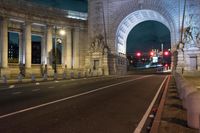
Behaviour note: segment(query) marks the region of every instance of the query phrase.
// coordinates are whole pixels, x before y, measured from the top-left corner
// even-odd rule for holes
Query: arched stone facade
[[[123,45],[127,43],[126,42],[127,36],[131,29],[137,24],[144,21],[150,20],[154,20],[160,22],[170,29],[171,37],[171,46],[173,50],[176,50],[177,46],[181,40],[180,39],[181,33],[181,29],[183,17],[184,1],[180,0],[175,0],[177,1],[171,0],[123,0],[125,1],[117,0],[89,0],[89,40],[90,40],[99,34],[103,35],[110,50],[109,63],[109,69],[111,74],[124,73],[126,70],[126,46]],[[186,13],[189,17],[192,14],[198,13],[198,8],[200,8],[200,2],[196,0],[192,1],[191,0],[187,0],[186,9]],[[187,27],[187,23],[185,20],[184,27]],[[183,64],[187,62],[185,61]]]

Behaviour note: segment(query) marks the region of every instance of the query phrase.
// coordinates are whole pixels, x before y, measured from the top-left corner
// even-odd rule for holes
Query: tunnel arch
[[[167,27],[169,29],[171,38],[171,44],[172,44],[176,43],[173,41],[175,40],[172,35],[172,34],[174,31],[173,27],[172,27],[166,19],[159,13],[153,10],[138,10],[136,11],[131,13],[124,18],[119,25],[117,29],[115,43],[116,50],[118,54],[126,54],[127,40],[129,34],[132,29],[137,25],[142,22],[152,20],[152,21],[156,21],[161,23]]]

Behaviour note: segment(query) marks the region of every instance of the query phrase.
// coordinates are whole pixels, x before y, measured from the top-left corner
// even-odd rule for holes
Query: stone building
[[[0,34],[1,38],[0,39],[0,65],[1,63],[0,72],[1,76],[5,75],[8,77],[16,77],[20,73],[25,76],[29,77],[33,74],[36,76],[42,76],[45,72],[51,77],[54,73],[56,63],[56,69],[58,74],[62,74],[64,72],[73,72],[84,71],[84,60],[85,54],[87,50],[87,14],[83,14],[79,13],[66,11],[49,7],[46,7],[21,0],[0,0],[0,25],[1,23]],[[11,42],[9,42],[9,36],[15,33],[16,39],[16,43],[18,48],[10,49]],[[19,54],[13,59],[11,52],[14,50],[18,50]],[[33,36],[39,37],[41,40],[37,43],[32,42]],[[55,64],[55,47],[56,47],[59,58]],[[66,31],[66,33],[63,37],[59,33],[60,28]],[[80,16],[70,16],[70,14],[77,14]],[[60,42],[60,49],[57,48]],[[35,58],[36,54],[39,59]]]
[[[22,0],[0,0],[0,7],[0,74],[1,76],[5,75],[9,77],[16,76],[20,73],[27,77],[33,74],[41,76],[46,72],[50,77],[54,74],[56,69],[58,74],[74,72],[81,72],[85,74],[95,75],[126,74],[126,53],[127,37],[131,30],[138,24],[145,21],[151,20],[159,22],[163,24],[169,29],[171,36],[171,46],[173,54],[172,60],[173,68],[179,72],[186,74],[198,74],[200,71],[200,0],[186,0],[186,5],[183,0],[88,0],[88,18],[86,14],[48,7],[35,4]],[[14,44],[9,38],[14,32],[17,37]],[[66,31],[65,35],[61,36],[58,31],[62,29]],[[40,38],[40,41],[33,41],[35,36],[35,38]]]

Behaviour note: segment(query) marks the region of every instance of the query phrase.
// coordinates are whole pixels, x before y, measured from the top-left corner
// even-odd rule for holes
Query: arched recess
[[[170,30],[171,36],[171,44],[175,44],[175,40],[172,35],[172,34],[174,31],[174,30],[167,20],[159,13],[155,11],[151,10],[139,10],[130,14],[125,18],[122,20],[118,27],[116,34],[116,38],[115,43],[116,50],[118,54],[126,54],[126,45],[128,36],[131,30],[137,25],[142,22],[150,20],[157,21],[163,24]]]

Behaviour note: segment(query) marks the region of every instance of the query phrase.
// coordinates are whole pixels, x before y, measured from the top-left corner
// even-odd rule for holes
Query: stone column
[[[27,69],[31,68],[31,64],[32,60],[31,58],[32,54],[32,49],[31,45],[32,47],[31,42],[32,44],[31,39],[31,23],[30,22],[26,22],[25,27],[25,36],[24,34],[25,38],[24,37],[25,41],[25,66]]]
[[[79,40],[80,32],[78,28],[74,30],[73,35],[73,43],[74,41],[73,45],[74,43],[73,50],[73,59],[74,63],[73,61],[74,65],[73,63],[75,69],[79,69],[80,67],[80,55]]]
[[[66,61],[66,53],[67,53],[66,49],[67,51],[66,46],[66,35],[64,36],[62,36],[62,46],[60,47],[62,47],[61,51],[62,49],[61,56],[61,60],[62,68],[64,69],[66,65],[65,59]]]
[[[46,60],[47,68],[52,68],[52,63],[53,57],[52,53],[53,55],[52,51],[53,53],[52,49],[53,50],[52,35],[52,28],[54,27],[50,26],[47,26],[47,32],[46,39],[47,37],[46,42]]]
[[[3,18],[1,28],[1,36],[2,34],[1,38],[1,42],[2,40],[1,45],[1,58],[2,58],[1,62],[2,68],[7,68],[8,66],[8,20],[7,18]]]
[[[20,31],[19,36],[19,64],[23,64],[23,35]]]
[[[47,35],[43,34],[41,44],[41,64],[43,65],[47,62],[45,61],[46,59],[46,36]]]
[[[67,29],[66,32],[66,54],[65,52],[66,55],[65,62],[67,66],[68,69],[72,69],[72,30],[71,29]]]

